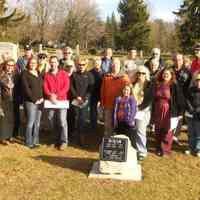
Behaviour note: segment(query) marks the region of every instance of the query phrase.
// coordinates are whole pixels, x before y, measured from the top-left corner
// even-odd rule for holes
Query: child
[[[114,127],[116,131],[117,134],[124,134],[132,138],[134,134],[135,121],[135,117],[137,105],[135,100],[133,96],[131,96],[131,93],[132,89],[130,85],[127,85],[123,88],[122,92],[122,96],[118,96],[115,100],[114,111],[114,116],[113,114],[114,120]]]

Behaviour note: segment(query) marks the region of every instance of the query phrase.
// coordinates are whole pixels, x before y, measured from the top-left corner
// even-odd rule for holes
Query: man
[[[192,77],[190,70],[184,66],[184,63],[183,54],[177,53],[173,55],[173,61],[174,63],[173,67],[176,77],[177,82],[180,87],[185,98],[186,98],[188,94],[188,90]],[[180,118],[176,129],[174,135],[175,135],[174,140],[176,142],[179,144],[178,142],[178,138],[175,137],[178,136],[179,136],[181,131],[181,127],[182,127],[184,120],[182,115],[182,118]]]
[[[101,60],[100,58],[96,58],[94,64],[94,68],[90,71],[93,76],[94,80],[93,90],[92,91],[90,99],[90,119],[91,127],[95,129],[97,126],[97,108],[98,104],[100,101],[100,92],[102,80],[103,74],[102,75],[101,64]]]
[[[73,57],[72,59],[73,53],[73,52],[71,48],[67,46],[68,47],[64,47],[62,50],[63,57],[64,58],[60,59],[59,64],[60,68],[65,69],[66,69],[67,65],[68,62],[70,62],[68,61],[73,62]],[[75,71],[75,66],[74,69]]]
[[[50,63],[50,68],[49,72],[46,73],[44,77],[44,93],[47,99],[51,101],[54,105],[55,104],[60,101],[67,100],[68,98],[67,94],[68,94],[70,83],[69,77],[67,73],[63,70],[59,69],[59,62],[57,57],[55,56],[51,56],[49,61]],[[64,150],[67,147],[68,143],[68,134],[67,115],[67,109],[65,108],[61,108],[59,109],[49,109],[49,113],[48,117],[52,129],[57,138],[56,139],[60,150]],[[58,135],[55,134],[58,133]]]
[[[173,68],[175,72],[176,78],[177,81],[182,90],[185,97],[186,97],[188,88],[190,84],[192,77],[190,70],[184,66],[184,59],[183,54],[177,53],[173,55],[173,61],[174,63]]]
[[[196,58],[192,61],[191,70],[192,75],[193,75],[198,72],[200,71],[200,43],[198,43],[194,46],[194,50],[195,56]]]
[[[18,58],[16,65],[17,72],[21,73],[24,69],[25,71],[28,62],[33,56],[33,51],[31,46],[27,44],[27,45],[24,46],[24,54],[23,56]]]
[[[151,53],[152,55],[150,59],[145,63],[145,65],[149,70],[150,66],[150,61],[153,59],[155,59],[159,61],[159,70],[163,68],[164,68],[165,64],[163,59],[161,57],[161,52],[159,48],[153,48]]]
[[[111,71],[112,72],[104,76],[102,83],[101,90],[101,105],[103,106],[104,110],[104,126],[105,130],[104,131],[104,135],[108,135],[106,136],[112,135],[113,129],[112,117],[114,105],[115,98],[120,95],[125,85],[130,83],[130,81],[127,75],[120,75],[120,61],[118,58],[114,58],[113,61]]]
[[[135,72],[137,68],[138,61],[137,56],[137,52],[136,48],[132,47],[134,48],[129,49],[128,53],[128,57],[127,57],[128,59],[124,61],[124,71],[128,74],[129,78],[132,77],[132,76]]]
[[[74,72],[71,77],[71,92],[72,104],[74,109],[75,115],[75,128],[77,136],[78,144],[82,146],[85,145],[85,140],[84,129],[85,125],[86,115],[89,99],[89,98],[91,94],[93,83],[94,82],[91,73],[86,71],[88,61],[85,59],[78,58],[76,62],[77,64],[77,72]]]
[[[113,55],[112,50],[111,48],[107,48],[104,52],[104,57],[102,59],[101,69],[104,75],[105,74],[106,74],[111,72],[112,58],[112,53]]]
[[[28,62],[33,56],[32,46],[28,45],[28,44],[24,46],[24,55],[18,58],[16,65],[16,77],[18,77],[17,80],[18,80],[15,85],[17,85],[14,87],[18,88],[16,90],[16,95],[15,93],[16,98],[14,100],[14,122],[13,137],[17,137],[19,134],[19,130],[21,122],[20,121],[20,106],[23,102],[21,91],[21,74],[26,68]]]

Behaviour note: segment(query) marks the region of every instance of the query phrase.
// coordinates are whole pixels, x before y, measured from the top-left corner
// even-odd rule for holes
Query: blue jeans
[[[200,121],[196,120],[192,118],[187,117],[188,129],[188,135],[189,149],[194,152],[200,151]]]
[[[51,130],[52,130],[55,137],[56,143],[59,144],[65,143],[68,144],[68,132],[67,115],[67,109],[50,109],[48,114],[48,118],[50,122]]]
[[[26,126],[25,139],[25,144],[30,147],[34,146],[35,145],[39,144],[39,135],[40,121],[42,113],[40,109],[39,110],[39,105],[37,105],[31,102],[27,101],[25,101],[24,104],[25,112],[27,120]]]

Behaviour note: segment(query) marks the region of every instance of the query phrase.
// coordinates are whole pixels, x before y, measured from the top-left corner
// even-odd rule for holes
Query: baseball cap
[[[32,49],[31,45],[27,44],[23,47],[25,48],[23,49],[27,51]]]
[[[196,43],[194,47],[194,50],[200,50],[200,43]]]

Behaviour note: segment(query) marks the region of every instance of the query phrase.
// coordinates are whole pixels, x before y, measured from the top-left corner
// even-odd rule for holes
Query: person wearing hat
[[[19,88],[21,88],[21,73],[25,70],[28,63],[31,58],[33,57],[33,54],[32,47],[28,44],[24,46],[24,55],[18,58],[16,65],[16,76],[19,76],[18,81],[16,84],[18,89]],[[14,125],[13,136],[16,137],[19,135],[19,129],[21,124],[20,119],[20,105],[23,104],[23,100],[21,92],[21,90],[19,89],[16,93],[16,97],[14,101]]]
[[[17,70],[20,74],[24,69],[25,71],[27,64],[29,61],[33,56],[33,51],[31,45],[28,44],[24,46],[24,55],[18,58],[16,65],[17,69]]]
[[[200,43],[197,43],[194,47],[195,59],[192,61],[191,70],[192,75],[196,74],[195,73],[200,71]]]
[[[187,113],[190,115],[187,115],[188,129],[188,141],[189,149],[184,152],[187,154],[196,154],[197,157],[200,157],[200,114],[200,73],[198,73],[194,76],[193,85],[191,88],[189,88],[188,94],[186,100],[186,107]]]

